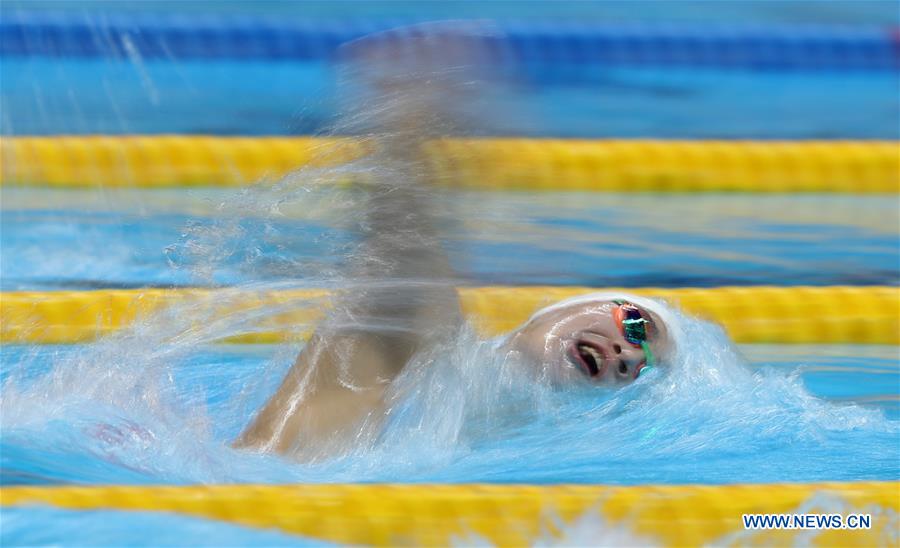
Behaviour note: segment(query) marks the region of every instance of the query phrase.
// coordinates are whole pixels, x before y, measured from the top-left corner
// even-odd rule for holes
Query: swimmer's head
[[[667,307],[656,301],[638,296],[608,293],[596,293],[565,300],[536,312],[527,322],[507,337],[504,342],[505,350],[517,353],[526,362],[542,368],[554,378],[562,381],[587,378],[594,382],[617,384],[632,382],[643,372],[654,366],[665,365],[676,348],[675,316]]]

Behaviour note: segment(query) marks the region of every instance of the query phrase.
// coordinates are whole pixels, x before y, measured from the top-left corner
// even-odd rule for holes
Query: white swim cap
[[[568,298],[538,310],[531,315],[525,325],[548,313],[572,306],[582,304],[607,302],[619,300],[632,303],[653,313],[665,326],[669,341],[672,346],[671,352],[677,350],[680,346],[683,339],[683,333],[680,316],[672,307],[663,301],[642,296],[618,292],[596,292]]]

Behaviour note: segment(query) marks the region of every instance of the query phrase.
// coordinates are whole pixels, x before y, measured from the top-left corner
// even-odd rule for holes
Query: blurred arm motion
[[[356,48],[354,78],[365,85],[370,98],[358,101],[351,123],[374,124],[374,128],[362,128],[375,144],[361,230],[362,241],[347,288],[326,320],[317,330],[278,389],[236,441],[235,446],[296,455],[308,460],[346,451],[354,438],[363,435],[365,423],[378,424],[383,415],[383,399],[388,386],[416,353],[455,334],[460,325],[461,314],[449,264],[440,242],[440,194],[431,184],[421,147],[425,140],[454,132],[457,119],[447,108],[459,94],[460,74],[460,48],[449,47],[447,36],[431,36],[401,46],[389,40]],[[445,54],[449,51],[456,55],[448,70]],[[434,69],[437,58],[443,65],[438,73]]]

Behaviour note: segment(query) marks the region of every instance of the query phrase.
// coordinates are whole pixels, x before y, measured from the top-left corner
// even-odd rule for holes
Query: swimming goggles
[[[653,368],[655,362],[654,357],[647,340],[647,324],[651,323],[650,320],[644,317],[639,308],[632,304],[621,300],[614,300],[613,302],[618,305],[614,312],[614,318],[619,329],[622,333],[626,341],[633,346],[642,348],[645,354],[645,366],[639,370],[638,376],[645,371]]]

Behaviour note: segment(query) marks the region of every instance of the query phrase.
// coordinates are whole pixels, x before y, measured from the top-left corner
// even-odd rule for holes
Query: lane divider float
[[[308,336],[330,303],[328,291],[308,289],[261,291],[231,288],[174,290],[157,289],[37,292],[7,292],[0,294],[0,341],[7,343],[50,344],[87,342],[129,326],[170,330],[166,337],[193,337],[200,343],[224,338],[230,342],[262,343],[301,340]],[[615,289],[626,292],[664,299],[693,315],[721,324],[736,343],[809,343],[900,344],[900,288],[891,286],[753,287]],[[560,300],[598,290],[584,287],[466,287],[458,289],[463,310],[485,337],[506,333],[523,323],[535,310]]]
[[[457,188],[499,190],[653,192],[795,192],[900,193],[900,143],[893,141],[705,141],[484,138],[435,140],[422,145],[424,161],[436,182]],[[298,168],[338,166],[366,155],[373,144],[354,138],[167,136],[108,136],[0,137],[0,183],[60,187],[135,187],[242,186],[262,180],[273,181]]]
[[[744,531],[742,515],[754,513],[792,513],[807,505],[805,512],[834,513],[833,504],[841,504],[847,513],[871,514],[871,529],[818,530],[814,543],[829,546],[868,546],[891,545],[896,539],[899,482],[828,482],[804,484],[614,486],[581,485],[410,485],[388,484],[132,486],[0,487],[0,503],[4,507],[39,505],[86,511],[106,510],[170,512],[259,528],[276,529],[310,538],[350,545],[398,546],[445,546],[470,540],[500,546],[526,546],[541,540],[560,540],[579,517],[595,521],[598,528],[623,528],[645,543],[678,546],[697,546],[715,544],[792,545],[810,531]],[[819,508],[810,502],[817,499],[830,502],[828,508]]]

